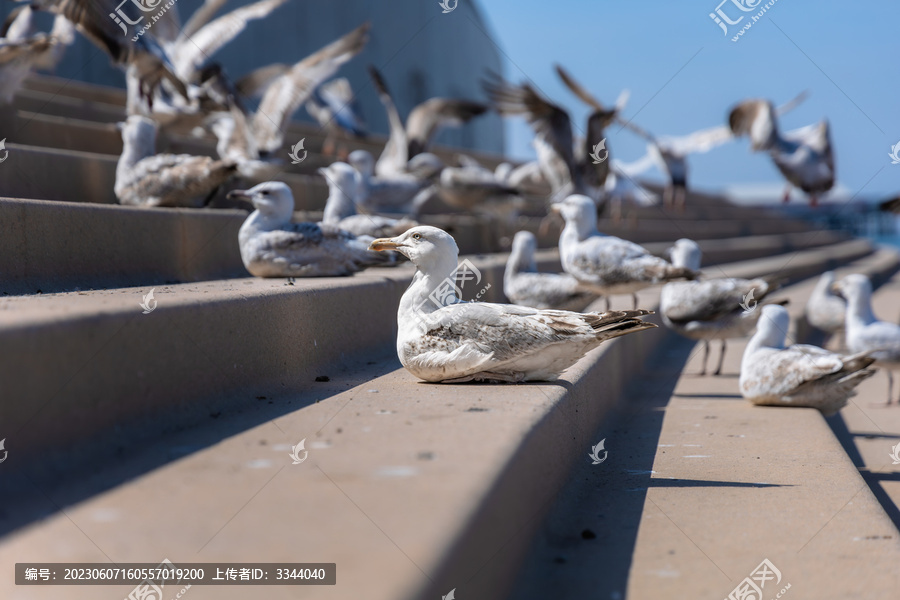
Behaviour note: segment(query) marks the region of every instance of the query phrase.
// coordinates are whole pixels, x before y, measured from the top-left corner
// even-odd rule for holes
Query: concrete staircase
[[[532,576],[519,570],[546,513],[573,493],[571,472],[634,394],[634,383],[681,370],[692,348],[661,329],[617,340],[593,352],[553,384],[510,386],[420,384],[401,368],[394,352],[397,303],[412,275],[412,268],[372,269],[353,277],[295,281],[250,279],[240,262],[235,235],[246,214],[239,210],[147,210],[115,205],[112,189],[124,99],[122,92],[40,76],[0,116],[0,134],[8,137],[9,158],[0,168],[0,424],[9,457],[0,467],[0,559],[6,564],[29,561],[131,562],[294,561],[338,563],[336,588],[305,588],[303,598],[439,598],[455,587],[459,598],[501,598]],[[680,236],[699,239],[710,274],[736,276],[779,272],[798,284],[785,292],[800,299],[809,277],[844,264],[888,277],[900,267],[897,254],[765,210],[740,208],[698,193],[683,215],[645,207],[619,225],[603,220],[601,230],[638,241],[659,254]],[[803,448],[829,448],[821,485],[848,486],[860,477],[817,412],[753,408],[737,399],[725,407],[751,431],[803,431]],[[423,220],[451,231],[491,285],[487,301],[502,301],[503,244],[519,229],[539,230],[540,216],[526,214],[513,223],[465,215],[427,215]],[[874,568],[900,558],[897,532],[866,486],[860,492],[865,508],[848,516],[846,531],[893,538],[863,548],[851,568],[881,590],[897,573]],[[283,177],[294,189],[298,210],[314,217],[324,204],[325,185],[306,161]],[[8,568],[0,578],[0,598],[94,598],[94,587],[16,588]],[[177,131],[161,140],[164,149],[212,154],[215,142]],[[684,513],[720,536],[738,535],[733,522],[708,509],[700,513],[687,505]],[[778,482],[793,486],[797,507],[822,492],[798,471],[787,470]],[[643,399],[656,426],[680,398],[657,395]],[[540,267],[558,270],[555,230],[541,238]],[[642,565],[643,551],[668,538],[664,530],[655,537],[633,539],[626,558]],[[723,465],[732,481],[759,481],[752,465],[732,461]],[[305,137],[312,156],[325,140],[312,127],[294,124],[289,139]],[[195,598],[245,598],[237,588],[193,587]],[[817,560],[843,568],[840,538],[830,538]],[[736,548],[728,576],[734,579],[759,562]],[[704,579],[703,586],[677,588],[725,597],[734,585]],[[724,510],[749,510],[760,491],[749,487]],[[287,453],[303,438],[311,459],[293,466]],[[296,598],[289,587],[265,587],[258,598]],[[138,304],[153,287],[158,306],[147,315]],[[628,598],[648,598],[659,589],[628,586]],[[806,460],[801,448],[779,447],[786,461]],[[610,524],[609,536],[628,536],[632,521]],[[816,597],[848,597],[845,588],[821,588]],[[722,379],[697,384],[734,391],[734,380]],[[641,294],[641,307],[655,307],[658,291]],[[797,570],[812,578],[818,566],[801,561]],[[383,138],[351,145],[377,150]],[[586,561],[572,578],[588,582]],[[705,424],[725,437],[729,424]],[[643,464],[659,460],[642,448]],[[878,550],[870,569],[859,565]],[[477,157],[491,167],[498,157]],[[127,596],[129,587],[107,592]]]

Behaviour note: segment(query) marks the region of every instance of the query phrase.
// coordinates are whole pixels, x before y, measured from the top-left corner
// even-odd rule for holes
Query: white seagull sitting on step
[[[665,324],[672,330],[689,339],[702,340],[704,344],[703,368],[700,375],[705,375],[710,349],[710,340],[721,340],[721,352],[715,375],[721,375],[728,340],[748,336],[757,325],[763,305],[768,302],[767,296],[780,287],[774,278],[741,279],[724,277],[693,281],[667,283],[662,289],[660,296],[660,313]],[[701,262],[701,251],[697,243],[688,239],[679,239],[669,251],[673,266],[699,271]]]
[[[151,119],[133,114],[122,124],[123,150],[117,165],[114,191],[121,204],[141,206],[168,207],[201,207],[208,203],[220,186],[237,172],[237,164],[232,161],[218,160],[205,156],[156,154],[157,124]]]
[[[810,325],[826,333],[835,334],[843,330],[845,321],[846,302],[834,292],[833,287],[835,280],[835,275],[833,271],[829,271],[822,274],[815,287],[805,307],[805,316]]]
[[[785,348],[785,337],[790,324],[790,318],[786,308],[771,305],[762,308],[762,314],[757,331],[747,345],[742,361],[739,385],[743,397],[757,405],[791,406],[816,408],[827,416],[835,413],[856,395],[855,387],[876,372],[870,367],[875,361],[868,350],[846,357],[812,345],[795,345]]]
[[[513,304],[539,309],[548,309],[569,310],[579,312],[583,310],[597,298],[596,294],[585,288],[570,274],[538,273],[535,257],[537,242],[533,233],[526,231],[518,231],[514,237],[511,252],[506,265],[504,276],[504,294]]]
[[[431,382],[497,381],[512,382],[553,380],[590,350],[609,339],[656,326],[639,319],[651,311],[640,310],[582,314],[568,311],[540,310],[512,305],[481,302],[461,302],[457,296],[454,278],[457,271],[458,248],[452,236],[435,227],[418,226],[397,237],[377,239],[369,246],[373,250],[395,250],[406,256],[418,268],[412,283],[401,299],[398,314],[398,355],[403,366],[418,378]]]
[[[317,171],[325,178],[329,188],[329,194],[324,211],[322,223],[342,229],[357,236],[386,237],[396,236],[419,224],[409,218],[394,219],[377,215],[357,214],[354,198],[358,197],[360,184],[356,170],[348,164],[341,162],[336,162]]]
[[[562,202],[552,205],[553,210],[560,212],[566,223],[558,242],[563,269],[573,276],[584,286],[609,299],[611,295],[632,294],[634,309],[637,305],[636,292],[656,284],[660,284],[679,279],[694,279],[698,274],[690,268],[675,266],[663,259],[655,256],[638,244],[612,236],[604,235],[597,231],[595,205],[590,198],[580,195],[571,195]]]
[[[846,300],[845,326],[846,344],[851,353],[869,352],[882,368],[887,369],[888,379],[888,394],[887,405],[892,404],[893,370],[900,368],[900,325],[878,320],[871,307],[872,286],[869,278],[861,274],[851,274],[834,285],[833,289]]]
[[[247,219],[238,231],[241,256],[246,269],[253,275],[259,277],[309,277],[350,275],[369,266],[396,264],[394,257],[366,250],[371,237],[358,238],[346,231],[330,225],[308,222],[300,223],[292,222],[294,199],[290,188],[282,182],[265,182],[245,191],[237,190],[229,193],[229,198],[250,201],[256,209]]]

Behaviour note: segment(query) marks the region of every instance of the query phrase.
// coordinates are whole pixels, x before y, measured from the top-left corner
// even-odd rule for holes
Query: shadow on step
[[[629,386],[615,412],[585,445],[585,454],[602,439],[609,459],[595,466],[588,459],[578,464],[551,509],[521,570],[510,598],[529,600],[541,598],[624,598],[640,525],[645,510],[661,512],[646,495],[649,487],[779,487],[774,485],[737,481],[732,482],[658,478],[652,471],[657,453],[665,453],[668,449],[658,445],[667,406],[691,354],[703,348],[688,340],[671,335],[671,343],[661,344],[649,361],[646,372]]]
[[[191,426],[180,426],[174,430],[171,422],[144,420],[140,430],[116,431],[116,445],[99,441],[90,448],[73,448],[70,464],[55,463],[48,468],[38,463],[19,466],[13,460],[6,463],[0,483],[0,537],[62,511],[67,507],[113,489],[165,465],[214,445],[225,439],[285,415],[323,401],[401,368],[392,348],[379,353],[371,353],[368,361],[334,364],[310,387],[298,392],[274,396],[257,396],[228,407],[212,407],[209,418]],[[276,440],[275,443],[295,443],[299,440]]]
[[[897,528],[900,529],[900,510],[885,490],[883,483],[889,481],[900,481],[900,473],[881,473],[870,471],[857,447],[855,438],[868,435],[850,432],[842,415],[839,413],[826,419],[829,425],[850,459],[857,468],[864,480],[879,503]],[[873,434],[882,437],[895,440],[898,436],[890,434]]]

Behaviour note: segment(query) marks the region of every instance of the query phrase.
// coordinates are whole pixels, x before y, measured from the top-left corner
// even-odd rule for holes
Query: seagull
[[[556,201],[570,194],[587,195],[599,203],[603,197],[603,187],[609,172],[608,149],[600,149],[602,161],[591,158],[591,153],[597,154],[596,146],[605,140],[604,130],[612,121],[624,105],[624,94],[618,106],[611,110],[605,109],[592,97],[585,95],[582,99],[589,98],[594,110],[587,122],[587,139],[577,155],[570,117],[565,110],[546,99],[527,83],[515,86],[498,77],[493,81],[487,81],[483,84],[497,111],[504,116],[524,115],[534,131],[534,145],[544,177],[551,187],[552,198]],[[562,78],[573,86],[578,86],[561,68],[556,67]]]
[[[375,175],[375,160],[371,153],[360,149],[349,153],[348,162],[357,172],[360,188],[356,201],[358,210],[366,213],[381,212],[395,212],[412,215],[417,215],[420,209],[435,193],[434,182],[444,168],[444,164],[436,155],[429,153],[422,153],[410,160],[405,173],[393,173],[382,176]]]
[[[432,139],[441,128],[449,126],[459,126],[486,112],[489,107],[484,104],[467,100],[447,98],[432,98],[416,106],[409,115],[405,124],[400,116],[383,76],[376,68],[370,65],[369,72],[388,117],[390,129],[389,139],[375,166],[375,174],[381,177],[407,172],[409,161],[419,154],[425,152]]]
[[[519,195],[519,191],[499,178],[495,172],[485,168],[474,159],[460,154],[458,158],[460,167],[445,167],[440,173],[439,179],[434,188],[436,194],[447,204],[452,207],[470,211],[476,208],[483,208],[490,200],[500,200]]]
[[[552,205],[552,209],[561,213],[565,223],[559,242],[560,255],[563,269],[574,277],[585,287],[607,298],[608,304],[610,295],[623,294],[632,294],[634,309],[637,305],[636,292],[650,286],[678,279],[694,279],[698,275],[693,269],[673,265],[664,259],[653,256],[650,252],[638,244],[612,236],[603,235],[597,231],[595,205],[591,199],[582,195],[571,195],[562,202]]]
[[[768,152],[776,166],[788,182],[784,198],[785,203],[789,201],[791,186],[799,187],[809,196],[811,206],[817,206],[819,195],[831,190],[835,182],[835,164],[828,121],[824,120],[816,124],[783,133],[779,130],[776,110],[770,101],[763,100],[747,100],[733,108],[729,116],[729,125],[735,136],[749,135],[753,152]]]
[[[334,138],[341,134],[349,134],[356,138],[366,138],[368,134],[365,122],[361,114],[359,105],[353,93],[349,80],[342,77],[323,84],[317,87],[305,105],[307,111],[327,133],[322,152],[325,156],[334,154]]]
[[[255,209],[238,231],[241,256],[246,269],[253,275],[259,277],[314,277],[350,275],[369,266],[395,264],[394,257],[368,251],[367,247],[372,238],[368,237],[359,238],[348,232],[331,225],[308,222],[298,223],[292,221],[294,199],[289,187],[281,182],[273,181],[260,184],[249,190],[236,190],[229,193],[228,198],[250,201]]]
[[[397,347],[401,364],[415,376],[424,381],[454,383],[469,381],[490,381],[513,382],[553,380],[590,350],[615,337],[656,327],[640,318],[652,312],[640,310],[582,314],[568,311],[542,310],[505,304],[460,301],[456,294],[458,248],[452,236],[436,227],[418,226],[397,237],[376,239],[369,248],[378,251],[394,250],[406,256],[418,268],[412,283],[401,299],[398,314],[398,332]]]
[[[845,315],[845,332],[847,347],[852,353],[869,352],[879,365],[887,370],[888,378],[888,396],[887,405],[892,404],[893,380],[893,370],[900,368],[900,325],[878,320],[874,314],[871,305],[872,286],[869,278],[861,274],[850,274],[832,287],[847,303]]]
[[[757,331],[747,345],[742,360],[739,384],[742,395],[755,405],[791,406],[816,408],[827,416],[834,414],[856,395],[855,387],[876,372],[870,367],[876,361],[869,350],[848,356],[833,353],[813,345],[795,345],[785,348],[785,338],[790,322],[788,311],[781,306],[771,305],[763,307]]]
[[[833,287],[835,282],[835,275],[833,271],[829,271],[822,274],[815,287],[807,303],[805,310],[805,316],[810,325],[826,333],[834,334],[843,330],[845,321],[846,303],[841,297],[834,293]]]
[[[317,171],[325,178],[329,188],[329,194],[324,211],[323,224],[340,228],[357,236],[384,237],[396,236],[417,225],[415,221],[405,218],[400,220],[376,215],[357,214],[354,201],[358,193],[359,182],[355,168],[343,162],[336,162]]]
[[[660,312],[664,323],[672,330],[689,339],[702,340],[704,344],[703,366],[700,376],[705,375],[710,349],[710,340],[721,340],[721,351],[715,375],[721,374],[727,347],[727,340],[747,336],[755,329],[762,313],[759,309],[768,302],[767,296],[780,287],[775,278],[740,279],[724,277],[685,282],[672,282],[663,286],[660,296]],[[679,239],[670,250],[672,265],[696,271],[700,270],[701,252],[698,243],[688,239]]]
[[[34,12],[31,6],[27,5],[16,9],[9,15],[0,35],[0,105],[11,103],[27,76],[36,68],[53,70],[61,59],[65,48],[75,41],[75,28],[64,16],[57,15],[50,33],[33,33],[32,21]]]
[[[204,156],[156,154],[157,124],[151,119],[138,115],[131,115],[122,125],[123,150],[117,165],[114,191],[121,204],[141,206],[168,207],[201,207],[208,203],[220,186],[235,174],[238,166],[233,161],[219,160]]]
[[[171,59],[160,44],[152,36],[133,33],[129,35],[126,26],[116,15],[117,10],[123,3],[118,0],[16,0],[30,2],[33,8],[54,13],[68,19],[88,39],[107,53],[115,64],[124,67],[130,66],[139,83],[140,95],[150,104],[161,81],[166,80],[178,94],[187,98],[187,89],[185,83],[176,73]]]
[[[227,148],[230,156],[242,155],[242,174],[251,178],[271,176],[270,171],[262,164],[283,147],[285,130],[292,115],[303,104],[318,85],[336,72],[339,67],[360,52],[367,42],[370,24],[366,23],[297,63],[274,81],[264,93],[258,109],[253,115],[244,115],[240,110],[217,114],[213,119],[219,125],[213,129],[219,139],[219,148]]]
[[[518,231],[514,237],[511,252],[506,265],[504,276],[504,294],[514,304],[539,309],[550,309],[567,310],[579,312],[583,310],[597,298],[596,294],[582,287],[576,279],[568,274],[538,273],[535,258],[537,244],[536,237],[529,231]]]

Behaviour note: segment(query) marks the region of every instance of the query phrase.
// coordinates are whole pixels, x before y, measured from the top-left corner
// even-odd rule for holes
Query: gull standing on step
[[[121,204],[154,207],[203,207],[213,197],[218,188],[237,172],[237,164],[231,161],[218,160],[205,156],[156,154],[157,124],[151,119],[133,114],[122,125],[123,150],[118,162],[114,190]]]
[[[847,348],[852,352],[870,352],[880,367],[888,371],[888,392],[887,405],[892,404],[893,382],[893,371],[900,368],[900,326],[894,323],[878,320],[871,307],[872,286],[869,278],[861,274],[850,274],[832,287],[847,303],[845,317],[845,332]]]
[[[596,210],[592,199],[581,195],[571,195],[562,202],[552,205],[553,210],[560,212],[565,222],[559,241],[560,256],[564,270],[576,278],[582,285],[609,300],[609,295],[632,294],[634,309],[637,305],[636,292],[656,284],[660,284],[679,279],[694,279],[698,274],[690,268],[675,266],[663,259],[654,256],[642,246],[629,241],[599,233],[596,227]]]
[[[344,162],[336,162],[317,171],[324,177],[329,188],[329,194],[324,211],[322,223],[342,229],[357,236],[388,237],[399,235],[418,224],[410,219],[394,219],[377,215],[357,214],[354,199],[358,194],[359,182],[355,169]]]
[[[811,345],[785,346],[785,337],[790,324],[789,314],[784,307],[771,305],[762,308],[762,314],[756,334],[750,340],[743,355],[739,385],[742,396],[756,405],[810,407],[818,409],[827,416],[834,414],[856,395],[856,386],[876,372],[871,366],[875,361],[869,350],[845,357]]]
[[[369,266],[396,264],[394,257],[366,250],[371,237],[358,238],[352,234],[331,225],[308,222],[292,222],[294,199],[290,189],[285,183],[272,181],[260,184],[247,191],[237,190],[229,193],[229,198],[250,201],[255,209],[238,231],[241,256],[246,269],[253,275],[259,277],[313,277],[350,275]]]
[[[597,299],[597,294],[586,289],[570,274],[538,273],[535,257],[537,246],[536,236],[529,231],[518,231],[514,237],[511,252],[506,265],[504,276],[504,294],[514,304],[539,309],[554,309],[580,312]]]
[[[829,271],[822,274],[815,287],[805,307],[805,316],[810,325],[829,334],[838,334],[844,330],[846,308],[846,302],[834,292],[835,275],[833,271]]]
[[[817,206],[819,196],[831,190],[835,182],[835,163],[828,120],[824,120],[817,124],[782,133],[778,126],[776,109],[771,102],[764,100],[749,100],[741,103],[732,110],[729,117],[729,126],[736,136],[749,135],[753,152],[767,152],[788,183],[784,198],[785,202],[789,201],[791,186],[798,187],[809,196],[811,206]]]
[[[418,268],[412,283],[402,297],[398,312],[398,355],[403,366],[415,376],[429,382],[499,381],[512,382],[553,380],[590,350],[615,337],[656,327],[640,319],[651,311],[641,310],[582,314],[568,311],[540,310],[512,305],[481,302],[461,302],[457,296],[454,278],[457,272],[458,248],[452,236],[435,227],[418,226],[393,239],[384,238],[373,241],[370,248],[379,251],[394,250],[406,256]]]
[[[663,321],[670,329],[687,338],[702,341],[704,345],[703,367],[700,375],[706,375],[711,340],[721,340],[721,350],[718,365],[714,375],[721,374],[727,347],[727,340],[748,336],[759,322],[762,306],[770,301],[766,297],[780,286],[774,278],[741,279],[724,277],[693,281],[668,283],[662,288],[660,296],[660,311]],[[679,239],[669,251],[673,266],[699,271],[701,260],[701,251],[697,243],[688,239]]]

